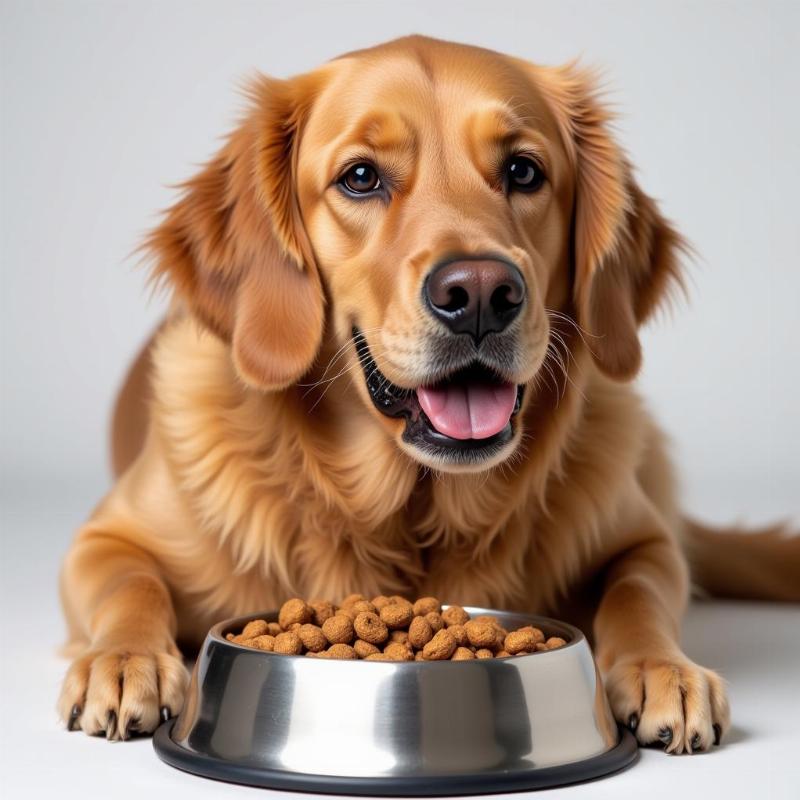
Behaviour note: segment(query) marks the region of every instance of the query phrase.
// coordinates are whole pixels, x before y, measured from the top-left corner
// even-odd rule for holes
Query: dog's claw
[[[160,716],[162,722],[166,722],[172,717],[169,707],[163,706],[160,710]]]
[[[107,715],[106,728],[106,739],[115,739],[117,732],[117,715],[114,710],[110,710]]]
[[[659,740],[666,746],[670,745],[673,739],[673,732],[672,728],[667,727],[659,729],[657,736]]]
[[[632,713],[628,719],[628,726],[631,731],[635,732],[638,726],[639,722],[639,717],[637,713]]]
[[[691,738],[690,742],[690,746],[693,752],[700,749],[701,743],[701,738],[700,734],[696,732]]]
[[[140,721],[138,717],[133,717],[127,722],[126,726],[122,729],[120,738],[124,741],[129,739],[131,734],[137,731]]]
[[[75,726],[79,717],[81,713],[80,705],[76,704],[72,707],[69,718],[67,722],[67,730],[71,732],[75,729]]]
[[[714,745],[719,745],[721,741],[721,733],[722,735],[721,727],[718,723],[713,725],[714,737]]]

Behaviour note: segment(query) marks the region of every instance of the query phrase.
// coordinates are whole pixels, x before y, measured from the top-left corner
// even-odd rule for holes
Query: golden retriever
[[[551,69],[474,47],[412,36],[348,55],[292,80],[257,79],[250,87],[250,110],[213,160],[192,179],[148,240],[155,278],[173,288],[172,313],[137,360],[118,402],[114,440],[117,483],[78,534],[63,567],[61,586],[73,656],[58,705],[66,726],[115,739],[153,730],[161,718],[180,711],[187,680],[178,643],[194,648],[215,620],[276,606],[292,595],[338,598],[351,592],[431,594],[450,602],[554,614],[590,631],[614,713],[643,743],[662,742],[669,752],[698,752],[719,741],[730,721],[724,683],[715,673],[687,659],[678,642],[692,573],[712,591],[793,600],[799,598],[798,541],[773,530],[761,536],[726,536],[687,523],[681,515],[663,437],[629,383],[641,365],[637,328],[681,281],[682,239],[637,184],[587,72],[573,65]]]

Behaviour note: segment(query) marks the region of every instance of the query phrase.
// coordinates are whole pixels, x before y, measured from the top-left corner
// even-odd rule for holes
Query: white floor
[[[116,744],[78,733],[68,734],[58,726],[53,708],[65,663],[54,654],[63,633],[56,592],[57,567],[72,532],[89,506],[82,496],[46,503],[22,493],[4,505],[2,521],[1,604],[4,635],[0,681],[3,723],[0,727],[0,794],[10,800],[56,796],[60,798],[191,798],[267,796],[263,790],[219,784],[178,772],[158,760],[148,739]],[[537,797],[557,795],[573,798],[717,798],[800,798],[800,607],[715,602],[696,605],[691,610],[685,626],[685,647],[691,658],[721,671],[730,684],[734,726],[723,746],[705,755],[672,758],[654,750],[643,751],[637,764],[621,774],[586,784],[538,793]]]

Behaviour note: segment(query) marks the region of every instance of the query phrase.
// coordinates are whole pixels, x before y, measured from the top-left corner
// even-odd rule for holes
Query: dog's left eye
[[[535,161],[527,156],[517,155],[507,161],[505,167],[505,176],[507,191],[535,192],[543,185],[545,178],[543,171]]]
[[[381,188],[381,183],[375,167],[368,163],[358,163],[348,169],[338,182],[349,192],[353,194],[368,194],[376,191]]]

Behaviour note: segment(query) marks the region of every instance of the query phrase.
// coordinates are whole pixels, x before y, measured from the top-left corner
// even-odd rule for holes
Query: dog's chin
[[[414,389],[396,386],[381,373],[369,350],[366,340],[358,330],[354,329],[353,336],[357,354],[363,370],[367,392],[375,408],[384,416],[402,421],[403,426],[398,435],[398,446],[418,463],[439,471],[458,473],[485,471],[505,461],[516,451],[520,438],[518,416],[524,393],[524,386],[508,384],[488,367],[474,363],[452,373],[434,387]],[[463,427],[456,431],[446,424],[446,414],[438,417],[436,426],[423,406],[432,407],[427,397],[432,394],[447,397],[448,385],[463,387],[458,391],[469,392],[471,387],[480,386],[484,394],[493,395],[495,387],[499,396],[504,396],[508,405],[508,420],[501,426],[505,417],[501,414],[500,421],[487,431],[482,429],[479,436],[467,436]],[[419,392],[424,394],[422,403]]]

